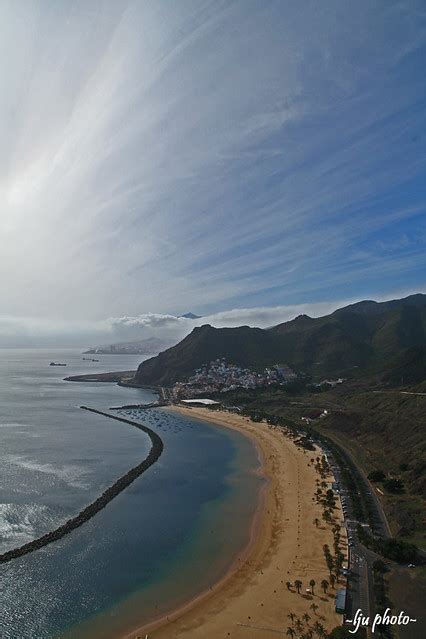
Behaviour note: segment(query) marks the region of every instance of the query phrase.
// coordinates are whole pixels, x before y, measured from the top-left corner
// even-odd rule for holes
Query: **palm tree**
[[[300,594],[300,589],[302,586],[302,582],[299,580],[295,580],[294,584],[297,590],[298,594]]]
[[[314,588],[316,583],[314,579],[311,579],[309,583],[311,587],[312,591],[312,594],[314,594]]]
[[[315,614],[318,609],[318,605],[314,603],[313,602],[310,606],[310,608],[314,613]]]
[[[307,613],[304,613],[302,617],[305,622],[308,623],[310,619],[310,615],[306,612]]]
[[[328,510],[327,510],[323,512],[322,517],[325,522],[329,523],[331,519],[331,516]]]
[[[314,625],[314,629],[317,635],[320,639],[322,639],[327,636],[326,635],[325,630],[322,624],[317,621]]]
[[[287,615],[288,617],[291,621],[293,624],[296,617],[295,613],[291,612]]]
[[[330,574],[330,580],[332,588],[334,589],[336,578],[334,574]]]
[[[288,635],[292,637],[293,638],[295,633],[293,628],[292,627],[288,627],[286,633]]]
[[[314,519],[314,523],[316,527],[317,529],[318,527],[320,522],[318,518],[316,518]]]
[[[297,619],[295,623],[295,628],[298,633],[302,633],[301,632],[303,628],[303,625],[299,618]]]
[[[338,568],[342,568],[341,567],[345,558],[343,554],[339,551],[337,554],[336,559],[336,564]]]
[[[291,582],[287,581],[286,584],[288,590],[290,590],[291,586]]]
[[[324,578],[321,582],[321,586],[325,594],[326,594],[328,586],[329,586],[329,582],[325,579]]]

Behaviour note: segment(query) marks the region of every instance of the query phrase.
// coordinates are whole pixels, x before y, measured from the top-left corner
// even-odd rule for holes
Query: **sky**
[[[292,317],[300,309],[316,316],[354,300],[400,297],[411,292],[426,292],[426,81],[426,7],[423,0],[329,0],[323,3],[305,0],[126,1],[0,0],[0,346],[84,343],[128,338],[130,324],[135,338],[148,336],[157,319],[190,311],[223,323],[263,325]]]

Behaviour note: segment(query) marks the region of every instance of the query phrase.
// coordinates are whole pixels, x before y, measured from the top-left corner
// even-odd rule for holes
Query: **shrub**
[[[375,470],[371,472],[370,472],[368,476],[368,480],[375,482],[380,482],[385,481],[386,477],[385,473],[381,470]]]
[[[404,491],[404,485],[402,481],[398,479],[394,478],[390,479],[388,479],[384,481],[383,485],[385,489],[389,492],[397,494],[403,493]]]

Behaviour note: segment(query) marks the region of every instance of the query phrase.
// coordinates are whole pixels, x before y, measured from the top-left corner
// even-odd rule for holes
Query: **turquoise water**
[[[158,431],[166,447],[158,463],[80,529],[41,550],[1,566],[0,635],[3,639],[96,636],[107,637],[166,611],[207,588],[224,572],[248,540],[249,525],[256,505],[256,492],[262,482],[251,472],[259,465],[252,444],[238,433],[179,416],[168,409],[126,413]],[[129,356],[105,356],[99,364],[82,362],[80,354],[73,351],[57,353],[37,351],[0,351],[0,535],[0,551],[17,546],[57,526],[100,494],[107,486],[146,455],[150,440],[134,428],[78,409],[81,403],[104,410],[113,405],[149,401],[154,397],[149,391],[121,388],[111,384],[74,384],[61,381],[64,375],[84,372],[133,369],[138,360]],[[67,368],[49,368],[50,360],[67,361]]]

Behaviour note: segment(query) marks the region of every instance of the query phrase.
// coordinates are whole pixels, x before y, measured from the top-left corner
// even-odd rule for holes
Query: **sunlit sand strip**
[[[194,417],[236,430],[251,438],[258,448],[262,459],[261,471],[268,480],[257,514],[249,547],[242,553],[226,576],[210,590],[164,618],[127,635],[126,639],[146,638],[165,639],[214,639],[231,637],[235,639],[266,639],[282,634],[288,635],[288,627],[294,630],[294,637],[313,631],[313,636],[320,636],[322,628],[329,630],[342,622],[342,616],[335,613],[335,590],[330,586],[322,590],[321,582],[331,580],[324,556],[324,544],[333,549],[332,525],[342,519],[341,511],[336,509],[333,522],[325,523],[322,517],[324,508],[314,497],[320,477],[313,461],[322,451],[306,451],[300,448],[282,430],[263,423],[255,423],[242,416],[225,412],[213,412],[203,408],[180,408],[173,408],[186,416]],[[342,545],[346,545],[342,528]],[[314,588],[310,584],[311,580],[315,581]],[[335,583],[336,588],[344,584]]]

